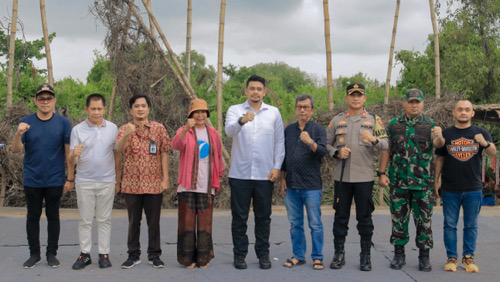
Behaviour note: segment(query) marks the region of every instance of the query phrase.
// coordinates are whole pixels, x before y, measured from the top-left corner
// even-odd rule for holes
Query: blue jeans
[[[458,257],[457,250],[457,224],[460,213],[460,206],[463,206],[463,220],[464,224],[463,235],[463,256],[469,255],[473,256],[476,246],[478,223],[478,216],[481,208],[482,190],[460,193],[442,192],[443,202],[444,228],[444,242],[448,257]]]
[[[321,220],[321,200],[322,190],[309,190],[288,188],[284,199],[287,212],[288,219],[291,225],[290,232],[293,249],[293,255],[297,260],[305,260],[306,242],[304,228],[304,205],[306,208],[309,227],[311,231],[312,245],[312,249],[311,256],[313,260],[318,259],[322,260],[323,258],[322,250],[323,246],[323,226]]]

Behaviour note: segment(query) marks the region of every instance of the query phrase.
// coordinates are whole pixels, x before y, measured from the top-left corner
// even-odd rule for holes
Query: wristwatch
[[[385,171],[381,172],[382,171],[377,171],[377,176],[380,177],[382,175],[386,175],[386,172]]]
[[[483,149],[486,149],[490,147],[491,146],[491,142],[488,142],[488,145],[483,147]]]
[[[315,142],[313,139],[309,145],[310,147],[314,146]]]

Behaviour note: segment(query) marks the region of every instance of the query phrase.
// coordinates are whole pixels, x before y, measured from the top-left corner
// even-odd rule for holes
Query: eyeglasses
[[[37,97],[36,99],[40,102],[42,103],[47,102],[47,103],[51,101],[56,97],[53,96],[49,96],[45,97]]]
[[[302,110],[307,110],[311,109],[311,106],[306,105],[304,106],[299,105],[295,107],[297,108],[296,109],[300,110],[304,109]]]

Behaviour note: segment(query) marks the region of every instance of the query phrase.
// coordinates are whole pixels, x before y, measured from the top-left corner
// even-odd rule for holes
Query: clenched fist
[[[17,130],[16,135],[22,136],[26,131],[30,129],[30,125],[26,123],[22,122],[21,122],[18,127]]]
[[[126,136],[128,136],[132,134],[136,131],[136,129],[135,125],[134,125],[130,123],[128,123],[124,134]]]
[[[488,141],[485,140],[484,136],[480,133],[474,136],[475,141],[479,143],[482,147],[484,147],[488,146]]]
[[[195,120],[193,118],[189,118],[186,123],[185,126],[188,130],[193,127],[195,126]]]
[[[372,143],[376,142],[377,140],[372,134],[369,130],[365,130],[361,132],[361,136],[362,138],[367,140]]]
[[[308,145],[310,145],[311,144],[313,140],[312,139],[309,135],[307,131],[302,131],[300,135],[300,140],[304,143]]]
[[[75,157],[80,157],[84,147],[83,144],[78,144],[80,145],[76,145],[73,150],[73,153]]]
[[[250,111],[248,111],[243,117],[241,120],[242,123],[244,124],[248,122],[253,121],[253,120],[255,116],[254,112]]]
[[[432,134],[436,137],[434,138],[438,138],[442,137],[442,128],[438,126],[436,126],[431,130],[432,132]]]

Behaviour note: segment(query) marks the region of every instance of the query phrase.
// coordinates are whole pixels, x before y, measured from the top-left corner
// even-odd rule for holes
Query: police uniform
[[[347,235],[352,199],[354,197],[356,204],[356,215],[358,222],[357,229],[363,241],[370,241],[374,230],[371,214],[374,209],[374,204],[372,198],[372,189],[374,181],[374,174],[373,157],[376,150],[386,150],[388,147],[388,143],[386,131],[380,118],[363,110],[362,114],[352,115],[348,112],[344,112],[339,114],[333,118],[329,125],[327,133],[327,148],[330,154],[335,160],[335,168],[334,172],[335,188],[341,185],[341,189],[335,189],[335,200],[334,204],[335,214],[333,233],[336,241],[345,239]],[[351,154],[345,161],[345,166],[341,184],[340,184],[342,160],[336,157],[337,151],[346,146],[351,149]],[[363,138],[360,133],[365,130],[369,130],[377,138],[377,142],[374,146],[369,140]]]
[[[374,180],[373,158],[375,149],[384,150],[388,149],[388,143],[386,131],[380,118],[363,110],[360,114],[352,115],[349,111],[341,113],[334,117],[330,123],[327,132],[327,148],[330,154],[335,160],[335,169],[334,173],[335,185],[335,192],[334,206],[335,212],[333,230],[335,250],[335,255],[329,267],[336,269],[340,268],[345,264],[344,245],[348,230],[348,225],[352,200],[354,198],[356,205],[357,230],[361,237],[360,269],[364,271],[371,270],[370,254],[372,234],[374,228],[371,215],[374,209],[374,204],[372,198],[372,191]],[[347,96],[356,93],[364,95],[364,87],[358,83],[347,86]],[[337,154],[342,147],[347,147],[352,151],[346,160],[337,159]],[[370,131],[376,138],[376,144],[371,143],[368,139],[363,138],[361,133],[366,130]]]

